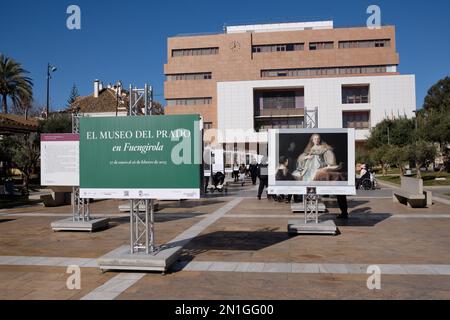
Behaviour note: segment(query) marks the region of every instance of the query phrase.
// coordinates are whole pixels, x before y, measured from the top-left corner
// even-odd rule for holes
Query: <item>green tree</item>
[[[378,148],[384,145],[405,146],[413,142],[415,138],[413,134],[415,129],[415,119],[409,119],[405,117],[401,117],[393,120],[389,119],[386,119],[377,124],[376,127],[371,130],[371,134],[367,142],[368,149]]]
[[[69,108],[72,106],[72,105],[76,100],[79,96],[78,90],[75,84],[74,84],[71,90],[71,92],[69,98],[68,98],[66,107]]]
[[[418,140],[413,143],[407,147],[408,157],[410,161],[415,163],[415,167],[417,172],[417,178],[421,179],[421,173],[420,168],[430,162],[433,162],[437,155],[436,148],[434,144],[423,140]]]
[[[39,121],[38,132],[41,133],[72,133],[72,120],[71,115],[66,113],[62,113],[58,114],[55,113],[50,115],[47,119]]]
[[[381,145],[381,146],[372,150],[371,154],[374,162],[380,165],[382,169],[382,173],[384,176],[387,175],[387,171],[390,165],[389,160],[389,145],[385,144],[386,145]]]
[[[30,134],[18,134],[7,138],[9,146],[8,151],[10,155],[12,164],[13,166],[21,171],[22,175],[23,185],[23,189],[24,193],[28,194],[30,177],[36,170],[38,166],[39,162],[40,155],[39,136],[37,133],[32,133]]]
[[[375,166],[377,163],[375,162],[372,150],[367,149],[367,148],[362,147],[356,149],[356,162],[360,164],[365,164],[371,167]]]
[[[440,80],[428,90],[427,96],[425,97],[423,106],[424,110],[434,110],[445,111],[450,112],[450,77],[446,77]]]
[[[409,162],[408,146],[401,146],[389,145],[388,147],[387,145],[385,160],[389,165],[391,165],[395,166],[400,169],[401,174],[403,175],[405,171],[405,165]]]
[[[3,163],[2,170],[0,173],[0,178],[8,177],[9,173],[9,170],[12,159],[12,147],[13,147],[11,139],[5,136],[5,137],[0,138],[0,162],[2,162]],[[0,183],[2,183],[2,179],[0,179]]]
[[[450,151],[448,147],[450,142],[450,110],[428,109],[423,109],[418,116],[418,132],[419,130],[418,138],[428,141],[437,143],[439,146],[439,155],[443,157],[444,164],[448,171],[450,168]]]
[[[21,106],[32,100],[32,86],[33,84],[31,78],[26,76],[29,72],[22,68],[21,64],[12,59],[7,57],[0,53],[0,97],[2,104],[2,112],[6,114],[8,111],[8,103],[7,99],[9,98],[14,106],[17,107]]]

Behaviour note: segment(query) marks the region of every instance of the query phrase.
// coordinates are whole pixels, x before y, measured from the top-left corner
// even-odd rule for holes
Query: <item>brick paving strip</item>
[[[196,271],[219,272],[246,272],[269,273],[292,273],[315,274],[366,274],[370,264],[354,264],[312,263],[242,262],[198,261],[184,261],[178,263],[173,266],[173,271]],[[48,257],[4,256],[0,256],[0,265],[37,266],[66,267],[70,265],[76,265],[82,267],[98,267],[95,259],[81,258]],[[450,265],[440,264],[371,264],[380,267],[381,274],[398,275],[450,275]],[[91,299],[99,298],[112,299],[143,277],[146,273],[121,273],[83,298],[87,299]]]
[[[41,257],[19,256],[0,256],[0,265],[5,265],[28,266],[38,266],[61,267],[66,267],[71,265],[75,265],[81,267],[98,267],[96,259],[88,258],[78,258],[56,257]]]
[[[320,264],[314,263],[273,263],[251,262],[229,262],[207,261],[193,261],[191,262],[181,262],[174,266],[174,270],[193,271],[222,272],[245,272],[280,273],[332,274],[366,274],[370,264],[340,264],[324,263]],[[379,267],[382,274],[399,275],[450,275],[450,265],[437,265],[425,264],[421,265],[413,264],[372,264]]]
[[[103,285],[97,288],[82,298],[82,300],[101,300],[105,299],[110,300],[115,298],[130,287],[145,275],[145,273],[126,274],[122,273],[108,281]],[[183,246],[197,236],[207,228],[222,217],[240,203],[244,199],[240,198],[235,198],[214,212],[206,216],[203,220],[192,226],[170,241],[166,244],[176,243],[177,246]]]

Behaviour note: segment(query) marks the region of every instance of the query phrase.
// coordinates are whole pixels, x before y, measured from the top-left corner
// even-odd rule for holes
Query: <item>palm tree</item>
[[[0,99],[2,102],[2,112],[6,114],[8,110],[7,98],[9,98],[15,107],[19,106],[26,101],[30,101],[32,98],[32,86],[33,84],[31,78],[26,76],[29,72],[23,69],[20,63],[18,63],[13,59],[7,57],[0,53]]]

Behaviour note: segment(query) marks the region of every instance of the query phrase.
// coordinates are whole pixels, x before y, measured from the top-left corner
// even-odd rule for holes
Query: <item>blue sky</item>
[[[293,1],[237,0],[217,1],[213,0],[157,1],[131,0],[127,1],[106,0],[74,0],[70,1],[58,0],[25,1],[21,0],[0,0],[0,52],[12,57],[23,64],[24,68],[30,71],[34,84],[35,99],[41,104],[45,104],[46,65],[48,61],[58,67],[51,84],[52,109],[64,108],[72,86],[76,84],[81,95],[92,94],[93,80],[98,78],[106,84],[120,79],[126,87],[131,83],[142,88],[145,82],[154,86],[156,100],[163,101],[163,65],[167,59],[166,37],[184,33],[221,32],[223,25],[324,20],[333,19],[336,27],[349,26],[364,26],[367,19],[366,9],[371,3],[381,6],[383,24],[394,24],[397,29],[397,49],[400,55],[399,71],[403,74],[416,74],[417,107],[420,107],[429,87],[450,73],[450,17],[450,0],[386,1],[341,0]],[[66,9],[71,3],[81,7],[81,30],[67,30],[66,25]]]

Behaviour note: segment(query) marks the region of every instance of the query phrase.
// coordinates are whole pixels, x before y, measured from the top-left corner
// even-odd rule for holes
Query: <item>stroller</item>
[[[215,193],[213,192],[217,190],[217,191],[222,192],[224,191],[227,192],[227,188],[225,184],[224,185],[225,175],[221,172],[219,171],[212,175],[212,185],[210,189],[211,193]]]

